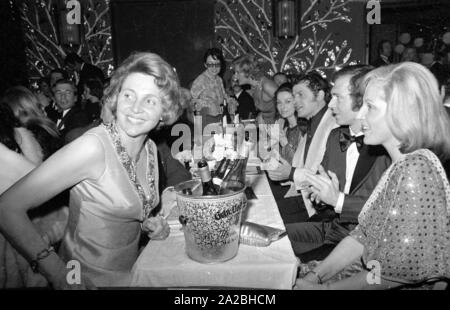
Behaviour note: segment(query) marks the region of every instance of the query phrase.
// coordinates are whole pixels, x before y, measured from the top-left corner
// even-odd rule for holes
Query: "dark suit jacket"
[[[53,102],[46,107],[45,108],[45,112],[48,118],[54,122],[56,124],[57,121],[62,114],[53,106]]]
[[[58,131],[59,129],[62,137],[63,139],[67,133],[73,129],[81,127],[84,127],[90,124],[90,119],[89,117],[84,110],[82,110],[80,106],[77,103],[75,106],[71,108],[69,112],[65,115],[58,126]],[[61,129],[64,124],[64,129],[61,130]]]
[[[254,118],[255,117],[257,113],[253,98],[252,97],[247,91],[243,90],[237,99],[239,105],[237,109],[237,113],[239,113],[239,117],[242,119],[249,119],[249,116],[251,112]],[[236,98],[235,94],[233,97]]]
[[[325,239],[329,242],[336,243],[343,239],[358,224],[358,216],[367,199],[368,199],[385,170],[387,169],[391,162],[385,150],[382,146],[374,146],[364,145],[361,149],[357,164],[354,172],[349,194],[345,196],[341,214],[337,214],[329,209],[327,211],[332,219],[332,224],[329,230],[325,234]],[[346,179],[346,152],[341,152],[339,141],[339,137],[341,130],[348,132],[348,127],[340,127],[331,131],[327,143],[326,150],[322,164],[326,171],[330,170],[336,174],[338,178],[340,191],[343,193]]]
[[[384,61],[380,56],[378,56],[375,61],[370,64],[375,67],[375,68],[387,65],[390,65]]]
[[[439,86],[444,85],[445,85],[447,80],[450,76],[449,68],[446,66],[438,62],[434,62],[430,68],[429,68],[438,81],[439,82]]]

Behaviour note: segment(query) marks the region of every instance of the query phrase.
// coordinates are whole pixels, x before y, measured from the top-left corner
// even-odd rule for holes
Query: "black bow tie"
[[[365,135],[356,136],[352,136],[342,131],[340,133],[339,139],[340,147],[342,152],[345,152],[352,143],[356,142],[356,145],[359,153],[364,143],[363,144],[364,136]]]
[[[303,137],[308,131],[310,131],[311,125],[311,120],[309,119],[310,120],[303,118],[298,118],[297,121],[297,123],[299,127],[300,131]]]

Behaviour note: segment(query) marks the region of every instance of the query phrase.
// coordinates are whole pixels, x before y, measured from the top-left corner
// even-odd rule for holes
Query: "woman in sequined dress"
[[[93,128],[80,137],[57,152],[41,165],[11,187],[0,198],[0,229],[8,239],[30,262],[34,269],[44,275],[54,288],[91,288],[95,286],[129,286],[131,269],[138,256],[140,233],[145,233],[152,239],[165,239],[169,233],[169,227],[163,217],[149,215],[159,202],[157,150],[155,145],[147,136],[161,121],[168,125],[178,117],[180,93],[178,77],[172,67],[159,56],[151,53],[137,53],[128,57],[115,72],[105,93],[104,104],[115,117],[111,123]],[[39,235],[31,224],[27,215],[28,210],[41,204],[66,188],[71,188],[68,225],[58,255]],[[76,266],[80,266],[81,283],[66,281],[74,274]],[[67,262],[71,262],[70,269],[66,268]]]
[[[359,215],[359,224],[351,234],[340,243],[326,259],[297,280],[296,289],[360,289],[421,288],[431,288],[434,281],[450,279],[450,187],[440,161],[450,156],[450,125],[439,94],[437,81],[428,69],[416,63],[406,62],[396,65],[382,67],[370,72],[365,78],[365,89],[363,103],[360,114],[363,124],[364,142],[372,145],[381,144],[386,148],[393,162],[381,179]],[[358,261],[362,263],[360,271],[352,275],[348,272]]]

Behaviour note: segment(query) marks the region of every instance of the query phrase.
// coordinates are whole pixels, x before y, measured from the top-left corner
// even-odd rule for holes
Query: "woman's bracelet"
[[[308,271],[306,275],[310,274],[310,273],[316,276],[318,280],[318,284],[322,285],[323,283],[322,279],[316,271],[312,270],[311,270],[309,271]]]
[[[37,254],[35,259],[30,262],[30,264],[31,268],[34,273],[38,273],[39,272],[38,268],[38,264],[40,260],[42,260],[46,258],[53,252],[55,252],[55,250],[53,246],[49,246],[48,248],[44,249]]]

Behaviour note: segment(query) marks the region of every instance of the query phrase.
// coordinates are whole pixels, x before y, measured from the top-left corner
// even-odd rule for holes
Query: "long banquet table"
[[[292,289],[295,282],[298,265],[298,261],[286,236],[266,247],[257,247],[240,244],[238,254],[232,259],[223,263],[211,264],[202,264],[190,259],[185,252],[185,242],[180,223],[173,223],[171,227],[171,233],[167,239],[160,241],[150,241],[140,255],[132,270],[132,287],[219,287],[273,289]],[[285,228],[265,174],[247,176],[247,181],[252,187],[258,199],[248,200],[248,205],[242,216],[242,221],[248,220],[252,222],[285,230]]]

